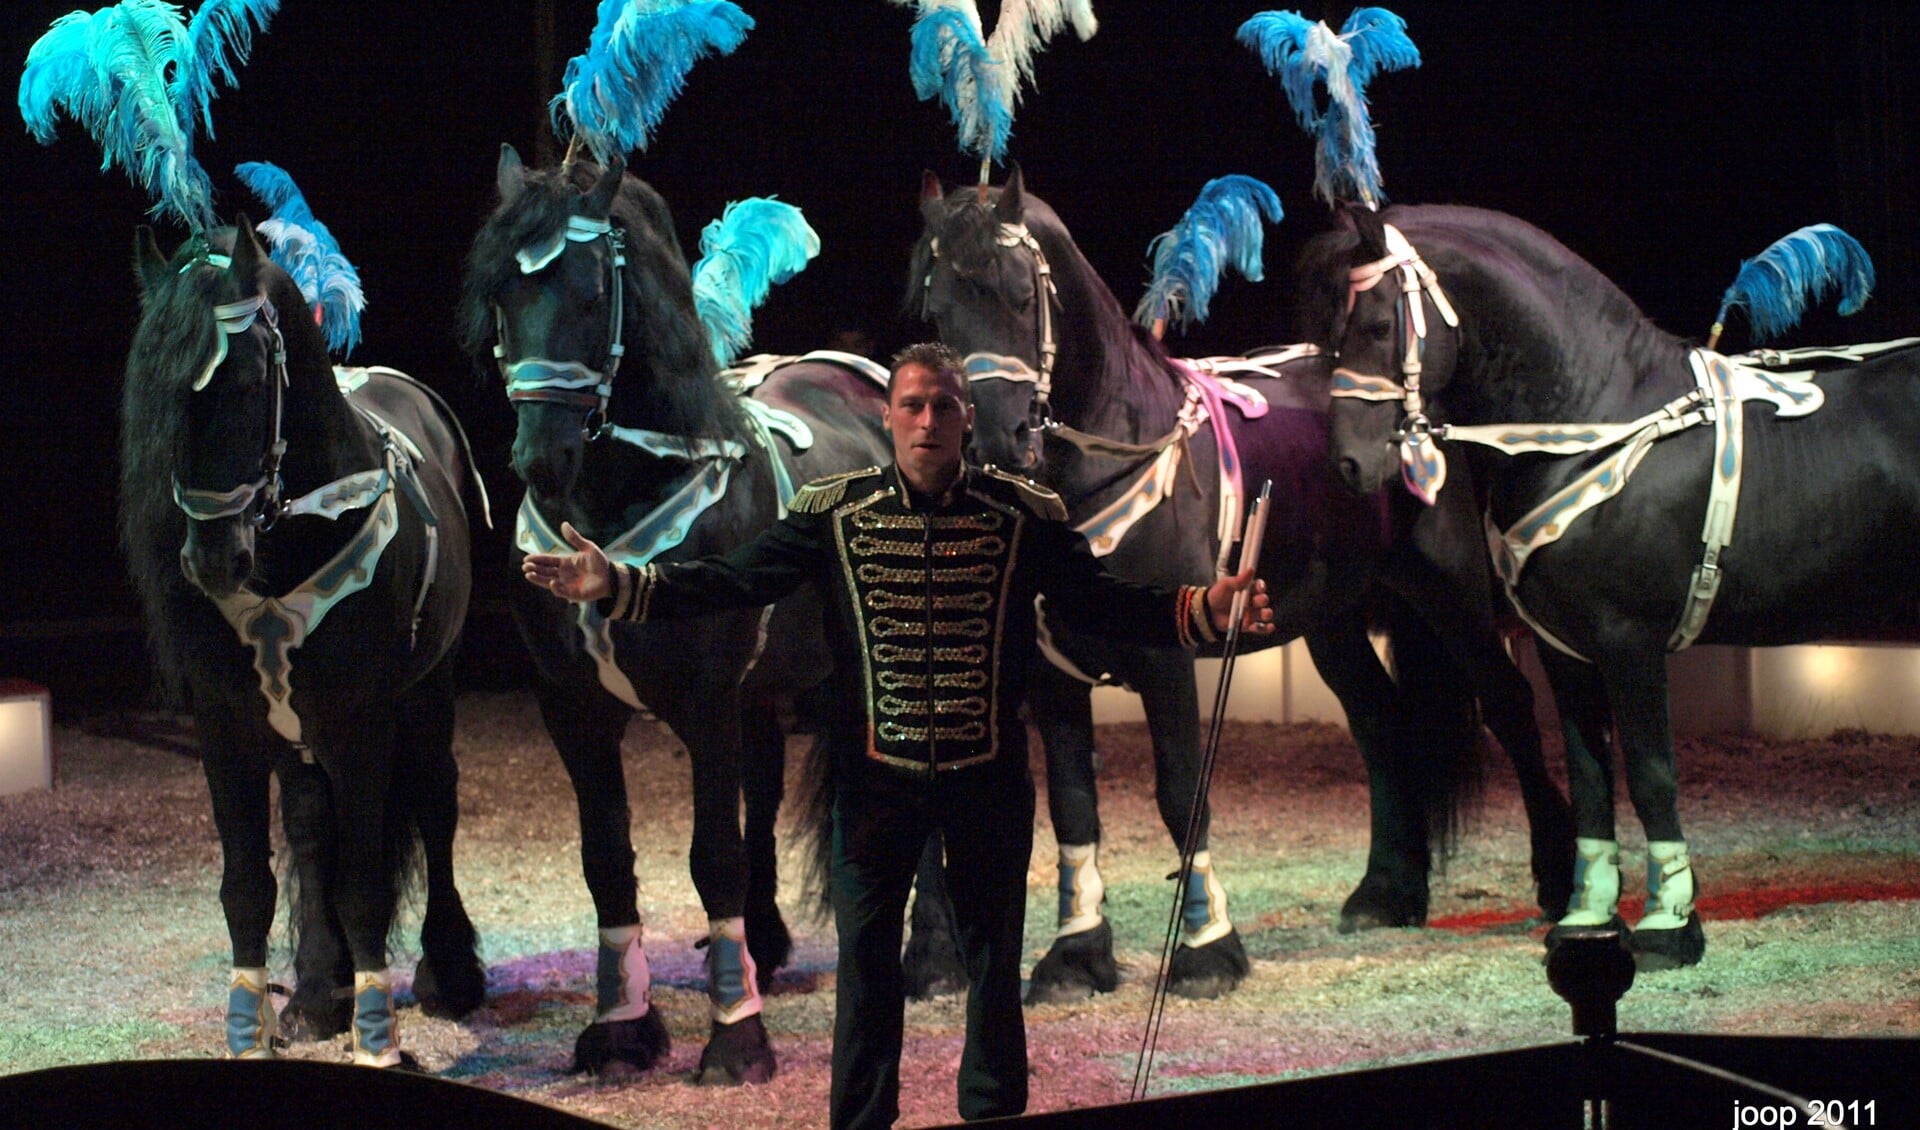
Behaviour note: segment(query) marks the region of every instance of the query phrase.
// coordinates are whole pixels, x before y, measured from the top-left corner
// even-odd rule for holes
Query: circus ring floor
[[[1484,798],[1435,888],[1430,928],[1340,936],[1332,924],[1365,859],[1366,799],[1358,756],[1342,729],[1233,723],[1224,738],[1215,786],[1215,850],[1254,969],[1240,991],[1218,1002],[1171,1002],[1158,1040],[1154,1093],[1214,1088],[1564,1040],[1570,1013],[1546,985],[1528,899],[1524,834],[1510,774],[1490,759]],[[658,724],[636,720],[625,743],[656,1000],[675,1038],[671,1059],[653,1072],[592,1078],[565,1075],[573,1039],[590,1006],[592,915],[579,872],[573,798],[528,696],[492,693],[462,698],[457,743],[463,769],[459,883],[484,940],[490,1002],[462,1024],[423,1018],[403,991],[402,1038],[429,1071],[623,1127],[794,1127],[824,1124],[834,980],[831,931],[784,895],[799,943],[764,1012],[782,1060],[777,1080],[742,1093],[688,1085],[707,1026],[697,940],[705,929],[684,865],[690,821],[685,755]],[[1683,810],[1700,877],[1710,950],[1699,968],[1640,978],[1618,1006],[1621,1028],[1644,1032],[1920,1037],[1920,741],[1843,732],[1823,741],[1780,742],[1735,736],[1686,740],[1680,751]],[[217,902],[218,846],[190,736],[165,718],[102,714],[56,728],[60,787],[0,801],[0,1074],[75,1063],[215,1055],[228,954]],[[1102,727],[1108,897],[1127,977],[1118,991],[1089,1004],[1028,1010],[1035,1112],[1124,1100],[1139,1051],[1175,859],[1152,806],[1143,726]],[[908,1006],[902,1125],[951,1122],[962,1016],[957,998]],[[1043,814],[1029,878],[1028,945],[1036,957],[1048,942],[1054,897],[1053,842]],[[1639,836],[1622,813],[1628,893],[1639,891]],[[294,1057],[341,1061],[342,1047],[305,1044]],[[404,989],[413,954],[403,950],[394,963]]]

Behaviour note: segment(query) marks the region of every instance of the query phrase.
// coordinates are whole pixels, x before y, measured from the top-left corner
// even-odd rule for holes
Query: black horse
[[[686,558],[736,547],[778,518],[794,488],[815,477],[886,462],[881,386],[847,366],[812,362],[781,367],[744,398],[721,379],[696,312],[688,269],[665,202],[619,164],[570,163],[557,170],[528,170],[507,146],[496,171],[500,202],[475,239],[462,301],[462,337],[477,363],[498,363],[519,419],[512,464],[529,489],[519,512],[512,575],[526,552],[555,548],[563,520],[633,563]],[[787,958],[791,943],[776,901],[775,819],[783,794],[784,743],[774,695],[815,687],[829,669],[817,596],[808,590],[767,611],[733,612],[670,625],[607,623],[590,607],[572,607],[514,580],[515,615],[539,671],[541,712],[578,795],[584,872],[602,932],[599,1013],[576,1044],[576,1067],[595,1071],[614,1058],[647,1067],[667,1048],[667,1031],[649,1007],[620,743],[630,717],[644,703],[687,745],[695,789],[691,873],[710,921],[708,972],[714,1019],[699,1078],[712,1083],[766,1080],[777,1067],[760,1015],[760,987]]]
[[[1615,740],[1624,761],[1630,799],[1647,838],[1648,909],[1630,935],[1641,968],[1664,969],[1699,962],[1706,946],[1678,810],[1665,656],[1693,642],[1766,646],[1919,627],[1908,564],[1920,543],[1920,348],[1870,347],[1727,359],[1656,329],[1600,271],[1536,228],[1504,214],[1463,207],[1411,207],[1356,215],[1327,279],[1351,304],[1336,374],[1335,441],[1345,478],[1365,489],[1385,482],[1405,438],[1442,435],[1492,452],[1483,468],[1494,562],[1518,608],[1549,645],[1540,650],[1562,711],[1581,857],[1574,906],[1563,927],[1618,925],[1619,876],[1612,779]]]
[[[1464,772],[1478,737],[1471,701],[1476,696],[1520,777],[1533,835],[1533,869],[1541,908],[1552,917],[1564,910],[1571,880],[1572,836],[1565,802],[1544,769],[1529,687],[1494,632],[1491,586],[1472,509],[1397,515],[1380,493],[1364,498],[1339,489],[1326,456],[1327,361],[1311,349],[1281,364],[1278,376],[1244,379],[1267,403],[1258,419],[1131,324],[1049,207],[1023,189],[1018,170],[983,201],[973,188],[946,195],[932,176],[922,187],[925,233],[917,246],[908,302],[938,323],[942,338],[973,355],[977,456],[1057,488],[1077,521],[1120,574],[1171,583],[1211,577],[1220,557],[1223,438],[1245,484],[1273,480],[1273,504],[1260,565],[1275,601],[1277,643],[1304,635],[1316,667],[1342,702],[1369,768],[1374,824],[1367,873],[1341,910],[1342,930],[1425,922],[1431,844],[1445,837],[1471,774]],[[1094,672],[1111,672],[1142,693],[1154,733],[1161,815],[1178,844],[1193,803],[1199,733],[1191,654],[1069,639],[1055,633],[1060,649]],[[1047,747],[1051,814],[1062,844],[1090,845],[1098,840],[1086,685],[1041,665],[1032,708]],[[1062,852],[1060,937],[1033,975],[1039,996],[1111,988],[1111,937],[1098,922],[1097,891],[1085,889],[1085,861]],[[1375,580],[1399,597],[1387,605],[1399,685],[1383,670],[1366,636]],[[1176,950],[1175,990],[1210,996],[1236,981],[1196,951],[1183,964]],[[1217,880],[1202,878],[1185,893],[1188,936],[1225,919]]]
[[[164,686],[189,691],[225,863],[221,891],[235,961],[226,1022],[230,1055],[271,1057],[276,1023],[265,973],[277,888],[270,860],[269,774],[278,775],[298,897],[297,988],[283,1015],[291,1031],[320,1038],[353,1027],[355,1061],[386,1067],[401,1062],[388,977],[387,938],[419,838],[428,894],[414,991],[429,1014],[461,1016],[478,1006],[486,991],[473,929],[453,884],[452,847],[457,818],[452,657],[463,623],[471,580],[462,437],[439,401],[422,386],[387,369],[337,371],[298,287],[266,254],[244,217],[230,237],[191,240],[169,262],[144,228],[135,250],[144,301],[127,368],[122,415],[121,516],[123,542]]]

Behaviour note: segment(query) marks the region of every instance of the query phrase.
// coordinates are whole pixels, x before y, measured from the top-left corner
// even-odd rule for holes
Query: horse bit
[[[530,357],[509,361],[507,320],[504,309],[495,303],[496,342],[492,348],[511,402],[537,401],[567,404],[587,409],[584,431],[591,438],[611,425],[607,412],[614,378],[626,349],[623,343],[625,234],[608,220],[571,215],[562,234],[545,248],[521,250],[515,254],[522,274],[532,275],[544,269],[564,251],[566,243],[605,240],[609,258],[610,286],[610,320],[608,358],[604,369],[597,370],[579,362]],[[591,426],[597,414],[602,428]]]

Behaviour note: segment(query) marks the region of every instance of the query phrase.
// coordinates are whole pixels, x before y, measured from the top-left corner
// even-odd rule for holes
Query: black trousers
[[[995,763],[925,777],[870,764],[843,776],[835,800],[830,886],[839,943],[830,1109],[835,1130],[891,1127],[897,1116],[904,1005],[901,954],[905,906],[918,861],[931,831],[945,836],[947,875],[961,954],[969,980],[965,1042],[957,1083],[959,1112],[965,1120],[1020,1114],[1027,1103],[1027,1056],[1020,982],[1027,870],[1032,846],[1035,793],[1024,755],[1005,749]]]

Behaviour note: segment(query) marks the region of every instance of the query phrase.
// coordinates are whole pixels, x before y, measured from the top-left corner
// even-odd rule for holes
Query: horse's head
[[[1032,476],[1042,467],[1042,444],[1057,346],[1053,326],[1056,311],[1050,264],[1028,225],[1029,211],[1040,205],[1025,194],[1017,166],[1000,189],[959,188],[949,195],[931,172],[924,175],[920,204],[926,227],[915,251],[908,306],[936,324],[939,338],[965,357],[977,416],[970,451],[975,460]]]
[[[601,170],[578,164],[559,171],[526,169],[512,146],[503,146],[497,170],[499,205],[475,241],[461,318],[469,351],[491,350],[519,420],[512,455],[514,469],[542,503],[558,508],[572,492],[590,430],[605,422],[614,382],[627,346],[627,224],[614,216],[614,203],[622,187],[624,167],[618,158]]]
[[[1323,256],[1327,268],[1345,272],[1344,311],[1331,317],[1338,341],[1332,393],[1331,449],[1342,478],[1354,490],[1370,492],[1381,486],[1398,470],[1419,495],[1432,499],[1423,484],[1436,491],[1444,480],[1444,463],[1439,463],[1433,431],[1445,422],[1440,397],[1454,372],[1459,349],[1458,318],[1438,278],[1403,233],[1374,211],[1357,208],[1348,211],[1358,236],[1332,245],[1352,247],[1350,258]]]
[[[128,460],[145,465],[144,474],[170,483],[173,500],[189,519],[178,562],[188,580],[212,598],[237,592],[254,572],[256,532],[274,524],[282,502],[283,424],[287,417],[287,343],[282,332],[307,318],[307,308],[292,280],[270,260],[244,215],[231,233],[190,240],[170,261],[161,254],[150,231],[142,228],[136,240],[136,267],[142,283],[142,315],[129,362],[125,444]],[[302,345],[318,349],[324,361],[324,346],[302,338]]]

